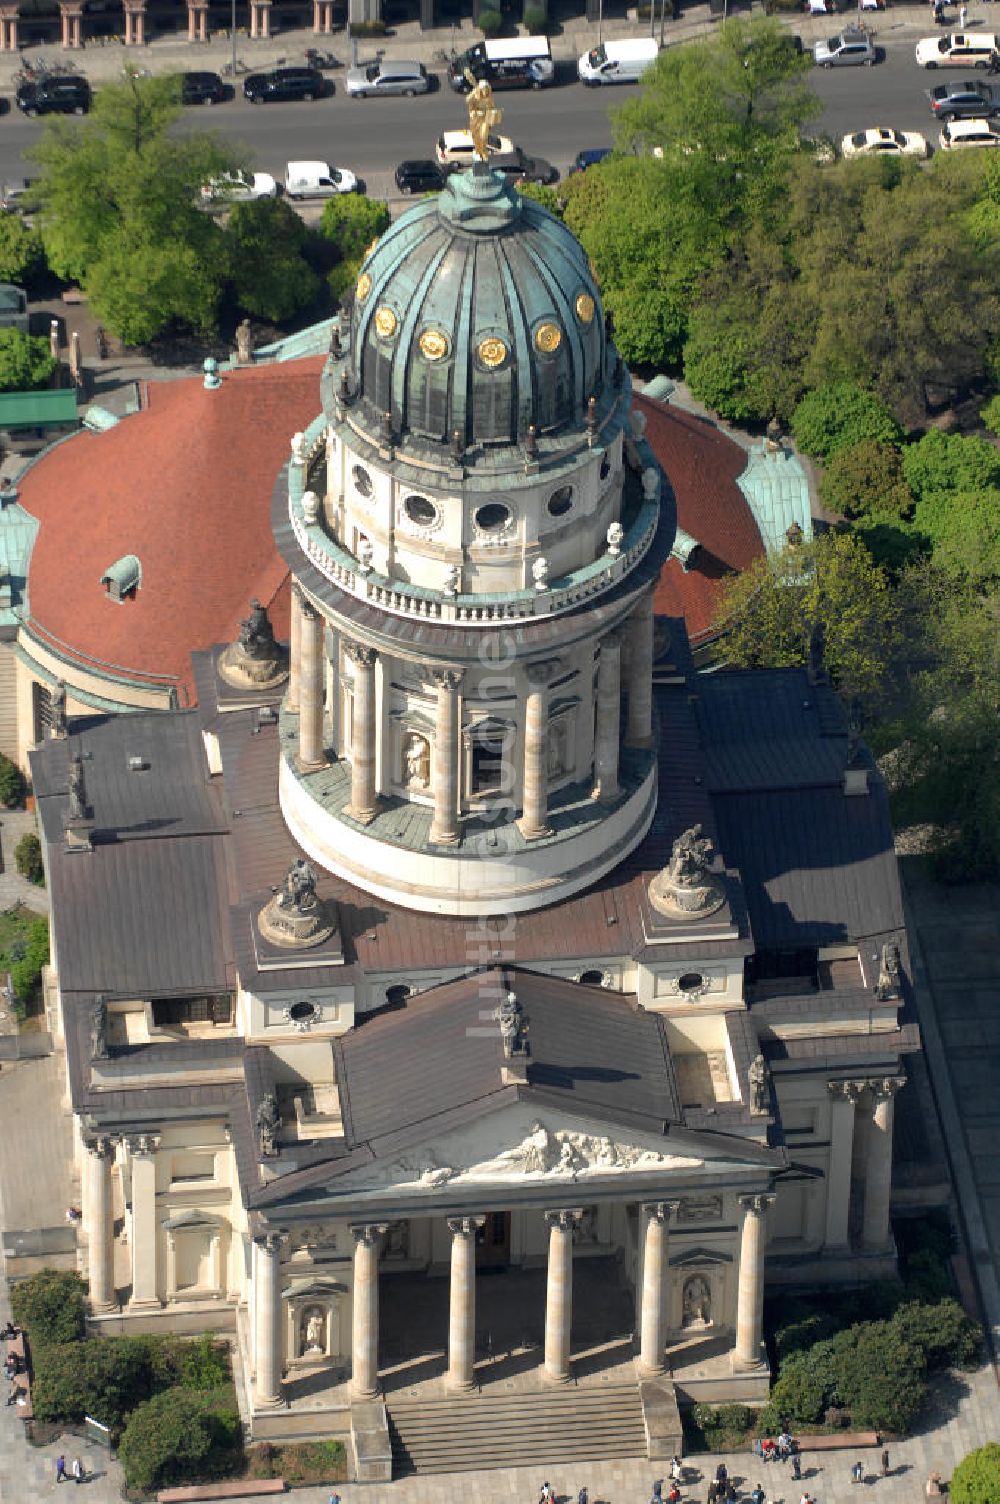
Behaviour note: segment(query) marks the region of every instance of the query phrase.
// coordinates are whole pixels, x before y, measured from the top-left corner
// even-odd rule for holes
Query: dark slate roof
[[[781,787],[812,787],[834,784],[840,781],[846,761],[846,717],[842,706],[827,683],[810,686],[802,669],[774,671],[727,672],[707,677],[699,686],[698,717],[704,748],[706,776],[713,792],[740,791]]]
[[[49,740],[31,754],[31,769],[46,843],[60,981],[63,992],[100,992],[109,998],[225,992],[234,984],[230,964],[224,812],[208,779],[198,720],[192,713],[149,712],[95,721],[68,741]],[[61,826],[67,806],[67,769],[70,750],[84,756],[87,800],[93,811],[93,850],[67,851]],[[141,755],[149,766],[139,773],[127,770],[129,755]]]

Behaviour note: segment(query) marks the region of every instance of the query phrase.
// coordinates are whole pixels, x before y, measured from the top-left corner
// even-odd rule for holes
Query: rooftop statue
[[[709,867],[712,845],[709,839],[702,836],[702,824],[697,824],[683,832],[674,840],[668,870],[671,881],[677,886],[694,887],[703,882]]]
[[[247,657],[254,658],[272,658],[274,654],[274,633],[266,610],[256,598],[252,598],[250,605],[250,615],[240,623],[240,644]]]
[[[68,819],[82,822],[88,818],[88,810],[84,774],[83,757],[76,755],[69,760],[68,781],[69,804]]]
[[[722,882],[710,872],[712,841],[702,835],[702,824],[697,824],[682,832],[674,841],[668,865],[651,881],[648,890],[650,901],[657,911],[671,918],[681,917],[704,918],[718,910],[725,901],[725,889]]]
[[[469,116],[469,122],[474,151],[478,160],[486,162],[489,156],[489,136],[492,129],[499,126],[503,117],[502,110],[495,105],[492,88],[487,80],[477,80],[468,68],[464,74],[470,85],[470,91],[466,100]]]
[[[283,886],[278,895],[278,905],[283,909],[293,909],[301,913],[314,907],[317,874],[308,862],[302,858],[296,858],[287,871]]]

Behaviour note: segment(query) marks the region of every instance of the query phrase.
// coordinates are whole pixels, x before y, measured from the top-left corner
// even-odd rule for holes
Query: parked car
[[[334,167],[323,161],[291,161],[286,164],[284,186],[286,195],[291,199],[324,198],[357,191],[359,186],[357,176],[349,169]]]
[[[947,123],[943,126],[939,136],[939,143],[942,150],[946,150],[977,147],[995,147],[1000,145],[1000,125],[987,119],[966,119]]]
[[[181,74],[181,100],[184,105],[200,105],[211,106],[226,99],[226,89],[218,73],[203,71],[192,71]]]
[[[918,65],[931,69],[941,66],[958,66],[982,69],[988,68],[998,47],[997,35],[989,33],[955,33],[921,39],[916,45],[915,55]]]
[[[602,161],[610,155],[614,148],[608,147],[600,148],[584,149],[579,152],[568,170],[568,175],[584,171],[588,168]]]
[[[34,116],[50,113],[70,113],[82,115],[89,111],[91,102],[91,92],[89,83],[83,76],[69,74],[52,76],[21,84],[16,91],[15,100],[18,108],[27,116]]]
[[[446,174],[436,161],[428,159],[407,160],[399,164],[395,173],[395,180],[398,190],[405,195],[440,191],[445,186]]]
[[[442,166],[449,168],[458,168],[471,166],[475,159],[471,131],[467,129],[445,131],[438,139],[435,153],[437,162]],[[514,146],[510,138],[500,135],[490,135],[488,139],[488,148],[491,156],[498,154],[509,154],[513,152]]]
[[[347,93],[352,98],[382,95],[403,95],[411,97],[429,91],[430,80],[423,65],[416,61],[382,59],[365,65],[350,68],[346,74],[345,85]]]
[[[925,91],[931,109],[935,116],[943,121],[970,118],[994,118],[1000,115],[1000,88],[979,80],[953,80]]]
[[[244,79],[243,90],[246,99],[254,103],[289,101],[309,101],[323,97],[327,90],[327,84],[318,70],[306,67],[284,67],[265,73],[250,74]]]
[[[518,146],[511,153],[494,155],[490,161],[490,167],[516,181],[543,184],[551,184],[558,180],[559,174],[557,169],[549,162],[541,158],[531,158]]]
[[[903,155],[924,158],[929,155],[928,142],[922,134],[915,132],[904,132],[889,128],[875,127],[844,136],[841,145],[842,155],[846,158],[876,155]]]
[[[812,48],[815,65],[825,67],[851,65],[873,65],[877,59],[876,47],[870,33],[856,28],[848,28],[840,33],[825,40],[817,41]]]
[[[274,198],[278,190],[276,180],[270,174],[254,172],[248,176],[238,170],[234,173],[225,173],[208,181],[200,190],[203,202],[209,204],[242,202],[264,198]]]

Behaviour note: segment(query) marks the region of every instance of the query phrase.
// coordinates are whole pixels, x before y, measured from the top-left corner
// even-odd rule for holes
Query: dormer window
[[[123,603],[128,599],[134,598],[141,584],[141,563],[137,556],[130,554],[122,557],[109,566],[101,578],[101,583],[105,588],[107,596],[117,603]]]

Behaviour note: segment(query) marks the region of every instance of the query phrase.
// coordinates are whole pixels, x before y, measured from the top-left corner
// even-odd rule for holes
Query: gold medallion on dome
[[[389,339],[395,334],[398,324],[397,316],[392,309],[384,305],[375,310],[374,321],[377,334],[384,339]]]
[[[356,296],[360,301],[364,301],[368,296],[371,290],[372,284],[372,280],[369,274],[366,272],[361,274],[356,285]]]
[[[423,330],[419,338],[419,349],[426,360],[433,362],[441,360],[448,354],[449,348],[448,338],[441,330],[434,328]]]
[[[379,244],[379,238],[375,236],[365,249],[363,258],[365,260],[369,257]]]
[[[588,324],[593,320],[595,312],[595,301],[588,293],[582,293],[577,296],[575,303],[575,309],[577,316],[581,323]]]
[[[495,369],[501,366],[507,358],[508,351],[504,342],[496,336],[488,336],[480,341],[477,352],[478,358],[481,364],[488,369]]]
[[[558,349],[562,339],[562,331],[555,323],[545,322],[538,327],[534,336],[536,348],[543,354],[552,354]]]

